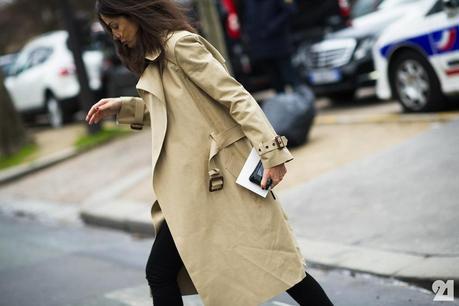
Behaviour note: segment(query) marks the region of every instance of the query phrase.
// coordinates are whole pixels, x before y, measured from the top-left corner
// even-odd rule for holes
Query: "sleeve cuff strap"
[[[258,149],[258,153],[259,155],[263,155],[265,153],[272,151],[276,149],[281,149],[287,146],[288,139],[284,136],[280,136],[278,135],[271,140],[272,141],[267,141],[259,144]]]

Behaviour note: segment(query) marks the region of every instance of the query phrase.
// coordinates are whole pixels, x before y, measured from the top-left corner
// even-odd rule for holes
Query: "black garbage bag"
[[[296,87],[293,92],[278,94],[268,99],[262,104],[262,108],[273,127],[278,134],[286,136],[288,140],[288,146],[291,147],[300,145],[307,142],[310,129],[313,123],[316,112],[314,101],[315,97],[312,91],[306,86],[302,85]]]

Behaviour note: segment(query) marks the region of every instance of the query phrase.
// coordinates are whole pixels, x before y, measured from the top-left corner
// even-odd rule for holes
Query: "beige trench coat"
[[[165,47],[167,61],[161,68],[155,63],[148,65],[137,85],[140,98],[122,97],[122,106],[117,116],[117,123],[130,124],[135,130],[145,125],[151,125],[152,135],[152,187],[157,199],[152,206],[152,219],[156,231],[166,219],[184,265],[177,278],[183,295],[198,293],[206,306],[245,306],[258,305],[291,287],[305,277],[304,261],[282,208],[272,192],[265,199],[234,183],[252,147],[256,148],[266,169],[293,159],[287,148],[279,148],[273,140],[276,134],[256,101],[227,71],[223,58],[214,47],[199,35],[185,31],[179,31],[170,35]],[[209,172],[223,175],[223,189],[209,192]],[[146,58],[153,61],[159,54],[149,54]],[[221,180],[213,180],[218,190]]]

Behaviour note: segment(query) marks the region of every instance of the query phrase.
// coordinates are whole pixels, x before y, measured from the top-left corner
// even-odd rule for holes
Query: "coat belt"
[[[214,132],[210,134],[210,151],[208,161],[209,187],[209,191],[211,192],[223,189],[224,180],[222,175],[220,169],[216,167],[214,158],[218,153],[222,149],[244,137],[246,137],[241,128],[239,124],[221,132],[217,133]]]

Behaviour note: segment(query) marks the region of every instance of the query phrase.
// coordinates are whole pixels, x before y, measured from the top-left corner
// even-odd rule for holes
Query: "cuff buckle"
[[[131,123],[130,125],[131,129],[140,130],[144,129],[143,128],[143,124],[135,123]]]
[[[274,138],[274,139],[278,148],[280,149],[285,147],[287,145],[284,142],[282,137],[278,135]]]

